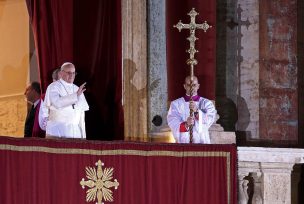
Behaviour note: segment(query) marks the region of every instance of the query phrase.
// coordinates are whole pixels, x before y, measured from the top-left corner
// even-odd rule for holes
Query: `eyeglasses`
[[[62,71],[71,76],[73,75],[76,76],[77,74],[77,72],[69,72],[62,70]]]
[[[197,87],[199,85],[197,84],[192,84],[192,87]],[[189,83],[185,84],[187,87],[191,87],[191,84],[187,84]]]

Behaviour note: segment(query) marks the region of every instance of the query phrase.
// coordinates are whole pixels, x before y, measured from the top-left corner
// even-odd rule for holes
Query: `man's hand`
[[[195,102],[194,101],[190,101],[189,106],[189,108],[193,110],[193,112],[197,112],[198,110],[198,108]]]
[[[186,127],[189,128],[189,127],[194,125],[194,118],[189,116],[187,119],[186,123]]]
[[[79,96],[86,90],[85,87],[86,82],[82,84],[79,88],[77,92],[77,96]]]

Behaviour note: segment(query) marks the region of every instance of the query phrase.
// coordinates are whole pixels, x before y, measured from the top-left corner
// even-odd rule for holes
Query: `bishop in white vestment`
[[[193,91],[192,102],[190,102],[190,86],[191,78],[186,76],[184,87],[186,91],[186,96],[182,97],[171,102],[170,108],[167,117],[168,124],[170,128],[177,143],[189,143],[190,139],[189,132],[189,126],[193,124],[193,143],[197,143],[210,144],[210,140],[208,128],[214,123],[217,113],[212,101],[197,95],[197,91],[199,87],[198,81],[196,77],[193,78]],[[194,111],[194,117],[190,117],[190,111],[189,107]]]
[[[83,93],[85,90],[85,83],[79,87],[73,84],[75,77],[75,66],[71,63],[64,63],[61,67],[61,79],[50,84],[47,89],[45,97],[44,104],[49,110],[48,120],[46,127],[46,137],[53,137],[76,138],[86,138],[85,125],[85,111],[89,110],[89,107]]]

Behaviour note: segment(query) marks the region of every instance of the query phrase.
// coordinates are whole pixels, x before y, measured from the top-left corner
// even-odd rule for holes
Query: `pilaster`
[[[122,33],[123,55],[123,98],[125,137],[126,140],[141,141],[148,141],[147,132],[147,56],[147,29],[146,0],[122,0]]]

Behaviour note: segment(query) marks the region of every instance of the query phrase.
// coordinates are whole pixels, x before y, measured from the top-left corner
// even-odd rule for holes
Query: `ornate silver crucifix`
[[[190,66],[190,75],[191,79],[190,88],[191,86],[190,93],[190,102],[194,100],[192,99],[193,93],[193,84],[194,70],[194,66],[198,63],[194,56],[194,55],[199,51],[195,49],[195,41],[199,38],[196,38],[195,33],[196,29],[201,29],[205,32],[210,28],[212,27],[205,21],[201,24],[196,24],[195,19],[198,14],[193,7],[192,9],[188,14],[191,18],[191,20],[189,24],[183,24],[180,19],[180,21],[175,25],[172,27],[176,27],[180,33],[182,29],[189,29],[190,31],[190,35],[187,39],[190,43],[190,48],[186,51],[190,54],[190,58],[185,62]],[[191,126],[189,127],[190,137],[190,143],[194,142],[193,141],[193,127]],[[190,107],[190,116],[193,117],[193,111]]]

